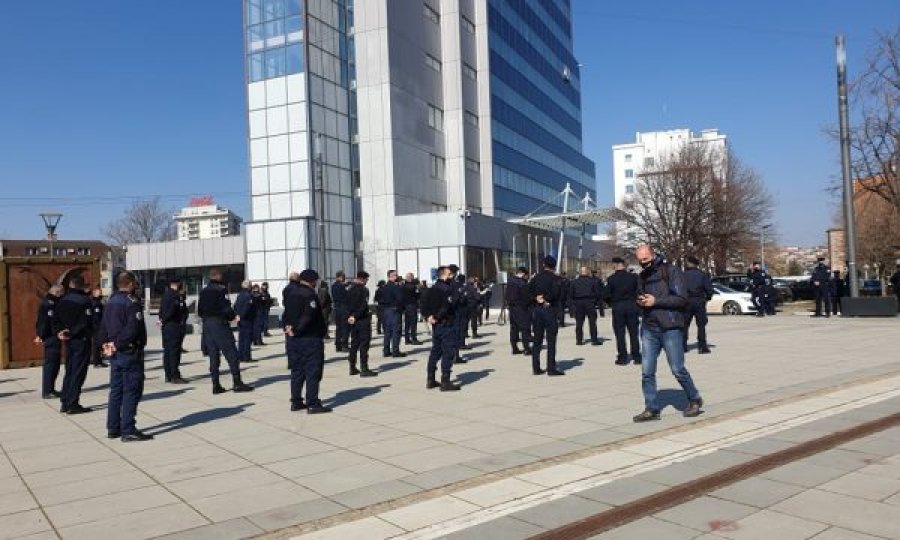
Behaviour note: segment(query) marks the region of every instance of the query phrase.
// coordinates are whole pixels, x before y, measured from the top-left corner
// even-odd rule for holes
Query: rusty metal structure
[[[74,256],[70,257],[7,257],[0,259],[0,369],[36,366],[42,364],[43,356],[41,345],[34,343],[37,311],[41,301],[53,284],[67,285],[72,276],[82,274],[89,288],[100,284],[101,260],[97,257]]]

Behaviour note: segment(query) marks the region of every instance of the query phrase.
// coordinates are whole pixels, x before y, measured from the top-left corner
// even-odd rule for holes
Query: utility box
[[[51,286],[55,284],[67,285],[72,276],[82,274],[88,287],[92,288],[100,285],[100,259],[93,257],[8,257],[0,259],[0,369],[37,366],[43,363],[43,349],[41,345],[34,343],[37,313],[41,302]]]

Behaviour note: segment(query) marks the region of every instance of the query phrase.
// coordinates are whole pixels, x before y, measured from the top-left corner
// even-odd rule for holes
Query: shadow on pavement
[[[581,366],[585,363],[583,358],[577,358],[570,360],[564,360],[557,362],[557,368],[562,371],[568,371]]]
[[[282,373],[284,374],[265,376],[267,377],[262,377],[253,382],[252,385],[256,388],[261,388],[268,385],[276,383],[285,381],[289,381],[291,376],[290,373]]]
[[[460,373],[457,377],[458,382],[462,385],[469,385],[479,381],[487,377],[496,370],[493,369],[485,369],[483,370]]]
[[[386,372],[394,370],[411,365],[413,363],[413,359],[400,362],[391,362],[383,364],[377,366],[373,366],[380,372]]]
[[[663,389],[658,391],[657,398],[661,411],[670,406],[682,412],[687,407],[688,403],[686,396],[683,390],[669,389]]]
[[[466,353],[461,354],[462,357],[467,360],[472,360],[484,357],[491,355],[493,351],[490,350],[486,351],[482,351]]]
[[[327,400],[327,405],[333,407],[344,405],[354,402],[379,393],[385,388],[388,388],[392,385],[386,384],[376,386],[350,389],[341,391],[337,393],[329,400]]]
[[[162,423],[145,429],[144,431],[157,435],[193,426],[227,418],[243,413],[249,407],[255,405],[255,403],[248,403],[239,406],[218,408],[201,411],[189,414],[179,419]]]
[[[35,391],[33,390],[23,390],[18,392],[14,392],[0,393],[0,399],[8,397],[10,397],[23,394],[32,393]]]
[[[181,395],[187,392],[190,388],[180,388],[176,389],[155,392],[148,394],[144,394],[141,399],[141,402],[151,401],[153,400],[164,399]]]

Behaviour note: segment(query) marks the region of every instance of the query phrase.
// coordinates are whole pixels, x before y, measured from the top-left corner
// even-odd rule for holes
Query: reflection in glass
[[[302,0],[287,0],[287,15],[303,15],[303,4]]]
[[[274,20],[276,21],[271,21],[265,24],[266,44],[267,47],[279,46],[284,44],[285,40],[284,31],[284,20]]]
[[[286,24],[287,42],[297,42],[302,41],[303,35],[302,18],[298,16],[294,17],[291,17],[286,20]]]
[[[248,27],[248,49],[251,51],[255,51],[263,49],[265,47],[264,38],[264,26],[260,24]]]
[[[299,73],[304,70],[303,63],[303,50],[302,45],[297,44],[287,46],[287,74]]]
[[[250,81],[254,82],[262,80],[265,78],[264,65],[264,53],[261,52],[250,55]]]
[[[282,46],[278,48],[272,49],[265,52],[265,78],[271,78],[285,75],[286,66],[285,65],[285,50]]]
[[[247,13],[247,20],[250,25],[256,24],[262,21],[262,0],[248,0],[247,5],[248,12]]]
[[[264,20],[272,20],[272,19],[284,17],[284,0],[263,0]]]

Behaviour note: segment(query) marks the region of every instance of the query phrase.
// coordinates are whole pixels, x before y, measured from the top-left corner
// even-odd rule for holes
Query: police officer
[[[531,345],[532,341],[531,328],[531,311],[532,303],[528,288],[528,270],[524,267],[518,267],[516,274],[507,281],[505,292],[505,298],[509,314],[510,330],[510,341],[513,355],[524,354],[531,355]],[[520,340],[523,346],[522,351],[517,347]]]
[[[603,292],[605,285],[602,278],[598,275],[598,271],[594,269],[590,271],[592,277],[597,280],[599,286],[600,292],[596,306],[600,318],[605,318],[605,300],[603,296]]]
[[[532,313],[532,324],[534,335],[534,339],[532,351],[532,366],[534,375],[539,375],[545,373],[550,376],[561,376],[565,373],[557,369],[556,360],[556,343],[559,321],[555,307],[564,302],[562,278],[555,274],[556,260],[553,256],[547,256],[542,260],[543,270],[534,277],[529,284],[529,294],[535,307]],[[547,367],[546,371],[540,368],[540,354],[545,336],[547,343]]]
[[[263,297],[261,289],[259,285],[252,285],[250,291],[253,310],[253,315],[251,325],[252,345],[261,346],[265,345],[262,339],[263,335],[263,322],[262,318],[267,300]],[[247,360],[249,361],[249,356]]]
[[[462,292],[465,298],[465,318],[463,323],[464,331],[464,337],[469,337],[471,328],[471,336],[473,339],[481,337],[477,333],[479,323],[478,319],[481,306],[481,293],[478,288],[477,283],[477,278],[469,277],[462,286]]]
[[[92,309],[92,326],[94,330],[94,335],[92,336],[91,355],[91,365],[97,368],[105,368],[109,366],[104,362],[100,345],[101,344],[97,337],[102,319],[104,306],[101,288],[95,287],[91,292],[90,298]]]
[[[219,394],[227,391],[220,385],[219,369],[222,354],[226,358],[233,381],[233,392],[252,392],[253,387],[243,382],[241,377],[238,354],[230,324],[237,316],[227,295],[227,288],[223,281],[223,273],[218,269],[212,269],[209,273],[209,283],[200,293],[198,303],[198,315],[202,319],[203,335],[210,362],[210,371],[213,388],[213,394]]]
[[[374,377],[378,374],[370,369],[368,363],[371,338],[371,316],[369,308],[369,291],[367,285],[369,274],[362,270],[357,272],[355,279],[348,289],[349,302],[348,307],[348,323],[350,327],[350,352],[349,359],[351,376],[356,375],[363,377]],[[357,369],[357,357],[359,357],[360,369]]]
[[[419,314],[420,289],[419,284],[412,273],[407,273],[402,285],[404,302],[403,321],[403,331],[406,345],[421,345],[422,343],[418,340],[417,333],[417,325]]]
[[[553,307],[556,313],[558,320],[558,327],[561,328],[565,327],[565,322],[566,310],[572,308],[571,304],[570,291],[572,282],[567,276],[565,272],[559,275],[560,279],[559,285],[560,283],[561,296],[558,302]]]
[[[404,308],[403,291],[397,282],[398,275],[396,270],[389,270],[387,274],[387,282],[383,288],[380,300],[384,321],[384,336],[383,353],[384,357],[405,357],[406,353],[401,352],[399,347],[401,334],[401,314]]]
[[[602,345],[602,341],[598,340],[596,305],[601,301],[601,285],[599,279],[590,275],[587,266],[581,266],[579,277],[573,280],[569,289],[571,304],[574,308],[576,345],[584,345],[583,330],[585,318],[587,318],[592,345]]]
[[[842,278],[840,270],[833,270],[832,289],[832,298],[831,302],[832,306],[832,314],[836,316],[842,311],[841,307],[842,299],[846,294],[846,290],[847,288],[843,278]]]
[[[256,323],[258,304],[254,299],[250,281],[244,280],[241,285],[241,290],[235,299],[234,310],[239,318],[238,323],[238,357],[240,362],[252,362],[252,344],[255,343]]]
[[[327,328],[315,288],[316,282],[319,278],[318,273],[311,269],[306,269],[299,274],[299,285],[293,288],[285,298],[284,315],[283,319],[288,350],[288,358],[291,375],[291,412],[306,409],[308,414],[330,413],[332,409],[323,405],[319,398],[319,386],[322,378],[324,365],[324,338]],[[301,398],[304,384],[306,388],[306,402]]]
[[[163,365],[166,383],[184,384],[188,382],[180,375],[180,365],[184,335],[184,327],[186,315],[186,307],[179,291],[182,279],[176,277],[171,279],[163,294],[158,315],[161,329],[163,350]]]
[[[637,275],[627,271],[624,259],[620,257],[615,257],[611,260],[614,265],[614,273],[608,278],[604,292],[605,300],[610,304],[612,311],[612,324],[617,346],[617,365],[627,365],[629,361],[629,350],[626,346],[625,335],[627,330],[630,348],[630,359],[636,364],[641,364],[641,358],[639,332],[639,309],[637,302],[639,284]]]
[[[759,262],[754,262],[750,271],[748,271],[748,277],[751,283],[751,300],[757,311],[757,316],[761,317],[765,316],[765,307],[763,303],[764,290],[766,283],[767,274]]]
[[[67,351],[66,366],[61,397],[61,413],[78,414],[90,412],[90,408],[81,406],[80,397],[87,370],[90,353],[91,339],[93,335],[92,316],[93,312],[90,299],[84,289],[85,285],[83,277],[75,274],[70,280],[68,290],[57,304],[52,324],[54,332],[61,341],[66,343]]]
[[[893,291],[897,299],[898,309],[900,309],[900,263],[897,263],[895,272],[891,276],[889,281],[892,285]],[[849,287],[849,284],[846,285]]]
[[[708,321],[706,303],[713,298],[713,290],[710,275],[699,268],[699,260],[694,256],[688,256],[686,260],[686,268],[684,272],[684,278],[687,296],[687,302],[685,306],[684,353],[688,351],[688,334],[692,320],[696,320],[697,330],[698,350],[699,354],[707,354],[711,352],[707,345],[706,328]]]
[[[260,293],[262,302],[262,310],[259,319],[259,325],[263,336],[267,337],[271,337],[269,330],[269,318],[271,307],[273,306],[274,302],[269,291],[269,282],[262,282],[260,289]]]
[[[143,395],[145,373],[144,369],[144,349],[147,339],[146,327],[143,315],[143,305],[139,298],[135,296],[136,280],[130,272],[121,272],[116,279],[117,292],[110,297],[101,325],[99,335],[105,352],[110,358],[110,385],[107,414],[107,424],[108,438],[121,438],[121,442],[133,442],[151,440],[154,436],[141,432],[136,428],[135,419],[138,403]]]
[[[384,332],[384,322],[382,304],[383,291],[386,281],[380,279],[376,285],[376,289],[373,298],[376,308],[376,331],[378,335],[382,335]]]
[[[326,322],[326,332],[325,339],[330,339],[328,332],[328,326],[332,318],[333,310],[333,305],[330,293],[330,288],[326,281],[322,280],[319,285],[317,291],[318,298],[323,311],[323,316]]]
[[[458,354],[456,347],[459,332],[455,313],[459,305],[456,291],[452,284],[454,280],[453,273],[448,267],[442,266],[438,268],[438,279],[433,286],[427,289],[422,300],[422,314],[424,319],[432,328],[432,345],[427,364],[427,389],[440,388],[441,391],[460,391],[460,386],[451,381],[453,363]],[[439,384],[436,379],[436,372],[440,361],[441,379]]]
[[[824,257],[819,257],[816,265],[812,273],[811,280],[814,289],[815,307],[815,317],[823,317],[823,303],[824,305],[824,317],[830,317],[831,311],[830,298],[831,282],[831,275],[829,267],[824,262]]]
[[[49,291],[42,300],[38,310],[36,325],[36,335],[34,342],[43,346],[44,353],[42,369],[42,399],[60,398],[60,393],[54,389],[60,368],[61,343],[53,329],[52,322],[55,316],[56,305],[64,293],[64,288],[58,284],[50,287]]]
[[[343,270],[336,273],[335,280],[331,287],[331,296],[333,307],[335,322],[335,346],[337,352],[343,352],[348,350],[348,341],[350,329],[347,323],[348,313],[347,314],[349,300],[348,295],[346,279],[346,275]]]

